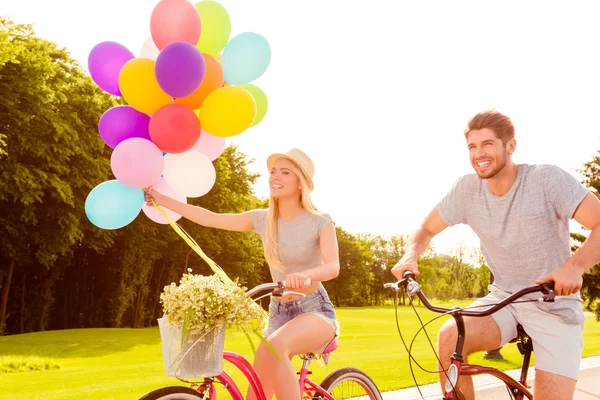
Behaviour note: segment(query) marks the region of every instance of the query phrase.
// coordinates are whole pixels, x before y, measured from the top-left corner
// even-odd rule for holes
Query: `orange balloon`
[[[175,99],[175,103],[178,104],[184,105],[192,110],[199,109],[207,96],[214,90],[223,86],[224,82],[224,77],[221,65],[214,57],[203,53],[202,56],[204,57],[206,69],[204,78],[199,88],[193,93],[185,97]]]

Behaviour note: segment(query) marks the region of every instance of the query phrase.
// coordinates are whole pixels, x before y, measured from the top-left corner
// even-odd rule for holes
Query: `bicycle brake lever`
[[[285,292],[285,287],[282,282],[279,282],[278,288],[276,289],[272,292],[272,296],[279,297],[283,296]]]
[[[384,284],[384,288],[391,288],[396,291],[400,290],[399,289],[398,285],[400,281],[398,281],[394,283],[386,283]]]
[[[555,300],[555,295],[553,291],[551,291],[548,293],[543,295],[542,300],[543,298],[543,302],[554,302]]]
[[[543,295],[542,300],[543,298],[543,302],[554,302],[555,300],[554,286],[554,282],[550,282],[552,283],[545,283],[541,285],[543,289],[542,291],[541,291]]]
[[[406,290],[409,295],[414,295],[420,291],[421,289],[421,287],[417,281],[411,280],[406,286]]]

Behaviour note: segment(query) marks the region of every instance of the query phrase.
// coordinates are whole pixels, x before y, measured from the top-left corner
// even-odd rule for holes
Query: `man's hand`
[[[551,281],[555,281],[555,287],[554,289],[555,295],[564,296],[577,293],[581,289],[583,281],[581,269],[572,264],[568,259],[562,266],[553,272],[535,281],[536,284],[542,284]]]
[[[418,265],[416,260],[412,257],[403,257],[391,270],[392,274],[399,280],[403,279],[403,276],[406,271],[412,271],[417,277],[420,273],[418,270]]]

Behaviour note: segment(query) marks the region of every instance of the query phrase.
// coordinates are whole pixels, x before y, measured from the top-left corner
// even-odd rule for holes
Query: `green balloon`
[[[196,46],[200,52],[215,56],[224,48],[228,41],[231,33],[231,23],[229,15],[225,8],[217,2],[212,0],[204,0],[194,4],[200,16],[201,24],[201,31],[199,40]]]
[[[241,84],[237,86],[242,88],[246,90],[251,94],[254,99],[256,103],[257,109],[256,116],[251,126],[257,125],[265,116],[267,112],[268,106],[268,100],[266,94],[260,88],[255,85],[251,84]]]

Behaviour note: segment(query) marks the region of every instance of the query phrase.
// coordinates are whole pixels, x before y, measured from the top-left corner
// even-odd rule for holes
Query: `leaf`
[[[254,357],[256,357],[256,348],[253,342],[251,337],[247,331],[248,330],[243,330],[243,331],[247,338],[250,344]]]
[[[194,316],[194,309],[190,308],[186,313],[183,324],[182,329],[181,345],[183,348],[184,341],[187,335],[187,331],[191,320]]]
[[[255,330],[254,332],[259,338],[277,358],[279,361],[283,363],[283,361],[274,348],[263,336],[260,332]]]

